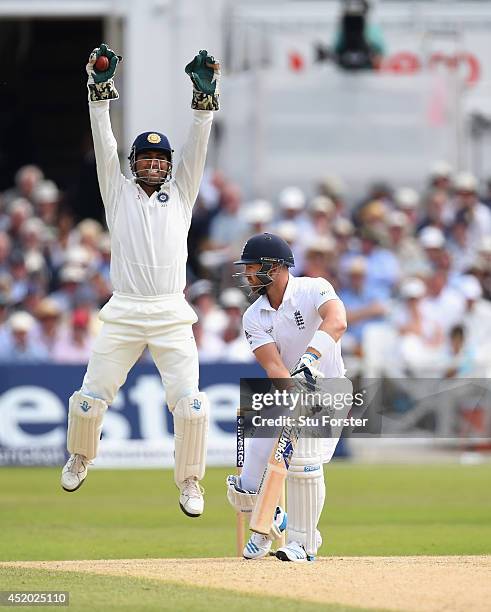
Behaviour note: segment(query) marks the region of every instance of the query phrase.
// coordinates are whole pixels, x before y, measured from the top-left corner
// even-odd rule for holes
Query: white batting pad
[[[69,399],[68,430],[67,433],[67,448],[70,454],[77,454],[84,455],[89,461],[96,457],[100,440],[104,415],[108,407],[106,401],[88,396],[79,392],[75,392]]]
[[[287,505],[288,513],[288,542],[295,541],[303,545],[309,555],[316,555],[319,542],[317,531],[317,525],[325,502],[325,488],[323,468],[321,457],[321,439],[305,439],[301,438],[293,455],[288,472],[288,501]]]
[[[204,476],[205,470],[209,413],[209,403],[205,393],[200,392],[196,394],[182,398],[176,403],[173,411],[175,447],[175,481],[178,486],[186,479],[193,477],[201,480]]]
[[[232,506],[237,512],[250,513],[252,512],[257,497],[257,493],[253,491],[248,491],[242,488],[239,476],[231,475],[226,478],[227,490],[227,499]]]

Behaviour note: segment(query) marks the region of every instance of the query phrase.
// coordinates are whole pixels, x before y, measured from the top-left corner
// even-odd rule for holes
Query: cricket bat
[[[300,433],[300,426],[284,426],[272,450],[260,483],[256,501],[249,526],[252,531],[265,535],[269,535],[274,518],[274,513],[283,492],[291,457],[296,447]]]

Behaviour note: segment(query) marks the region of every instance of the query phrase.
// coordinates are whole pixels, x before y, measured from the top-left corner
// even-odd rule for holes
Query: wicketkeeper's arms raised
[[[190,63],[186,65],[185,71],[190,77],[193,84],[193,89],[192,108],[198,110],[209,110],[214,111],[219,110],[219,92],[220,64],[205,50],[201,50]]]
[[[86,68],[88,76],[87,86],[89,90],[89,94],[90,100],[94,102],[105,100],[118,99],[119,95],[115,87],[113,79],[118,63],[123,59],[114,52],[108,48],[106,44],[102,43],[99,47],[95,48],[90,55]],[[108,58],[109,64],[107,70],[99,72],[94,69],[94,64],[100,56],[104,56]]]

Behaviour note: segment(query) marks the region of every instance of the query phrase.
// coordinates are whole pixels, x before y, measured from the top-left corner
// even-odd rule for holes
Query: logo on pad
[[[199,411],[201,407],[201,401],[197,399],[194,399],[192,406],[193,409],[197,411]]]
[[[81,409],[85,412],[87,412],[89,411],[91,407],[89,403],[85,400],[80,404]]]

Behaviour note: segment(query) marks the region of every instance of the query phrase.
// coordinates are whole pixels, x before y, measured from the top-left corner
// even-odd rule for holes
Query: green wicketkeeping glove
[[[96,101],[118,99],[119,95],[115,87],[113,79],[117,66],[122,57],[118,55],[108,48],[106,44],[102,43],[99,47],[94,49],[90,55],[86,68],[88,79],[87,85],[89,90],[90,101]],[[94,70],[94,65],[100,56],[106,56],[110,62],[107,70],[101,72]]]
[[[202,110],[210,110],[214,111],[219,109],[219,94],[220,64],[205,50],[201,50],[189,64],[185,67],[185,71],[190,77],[193,84],[193,97],[191,105],[193,109]]]

